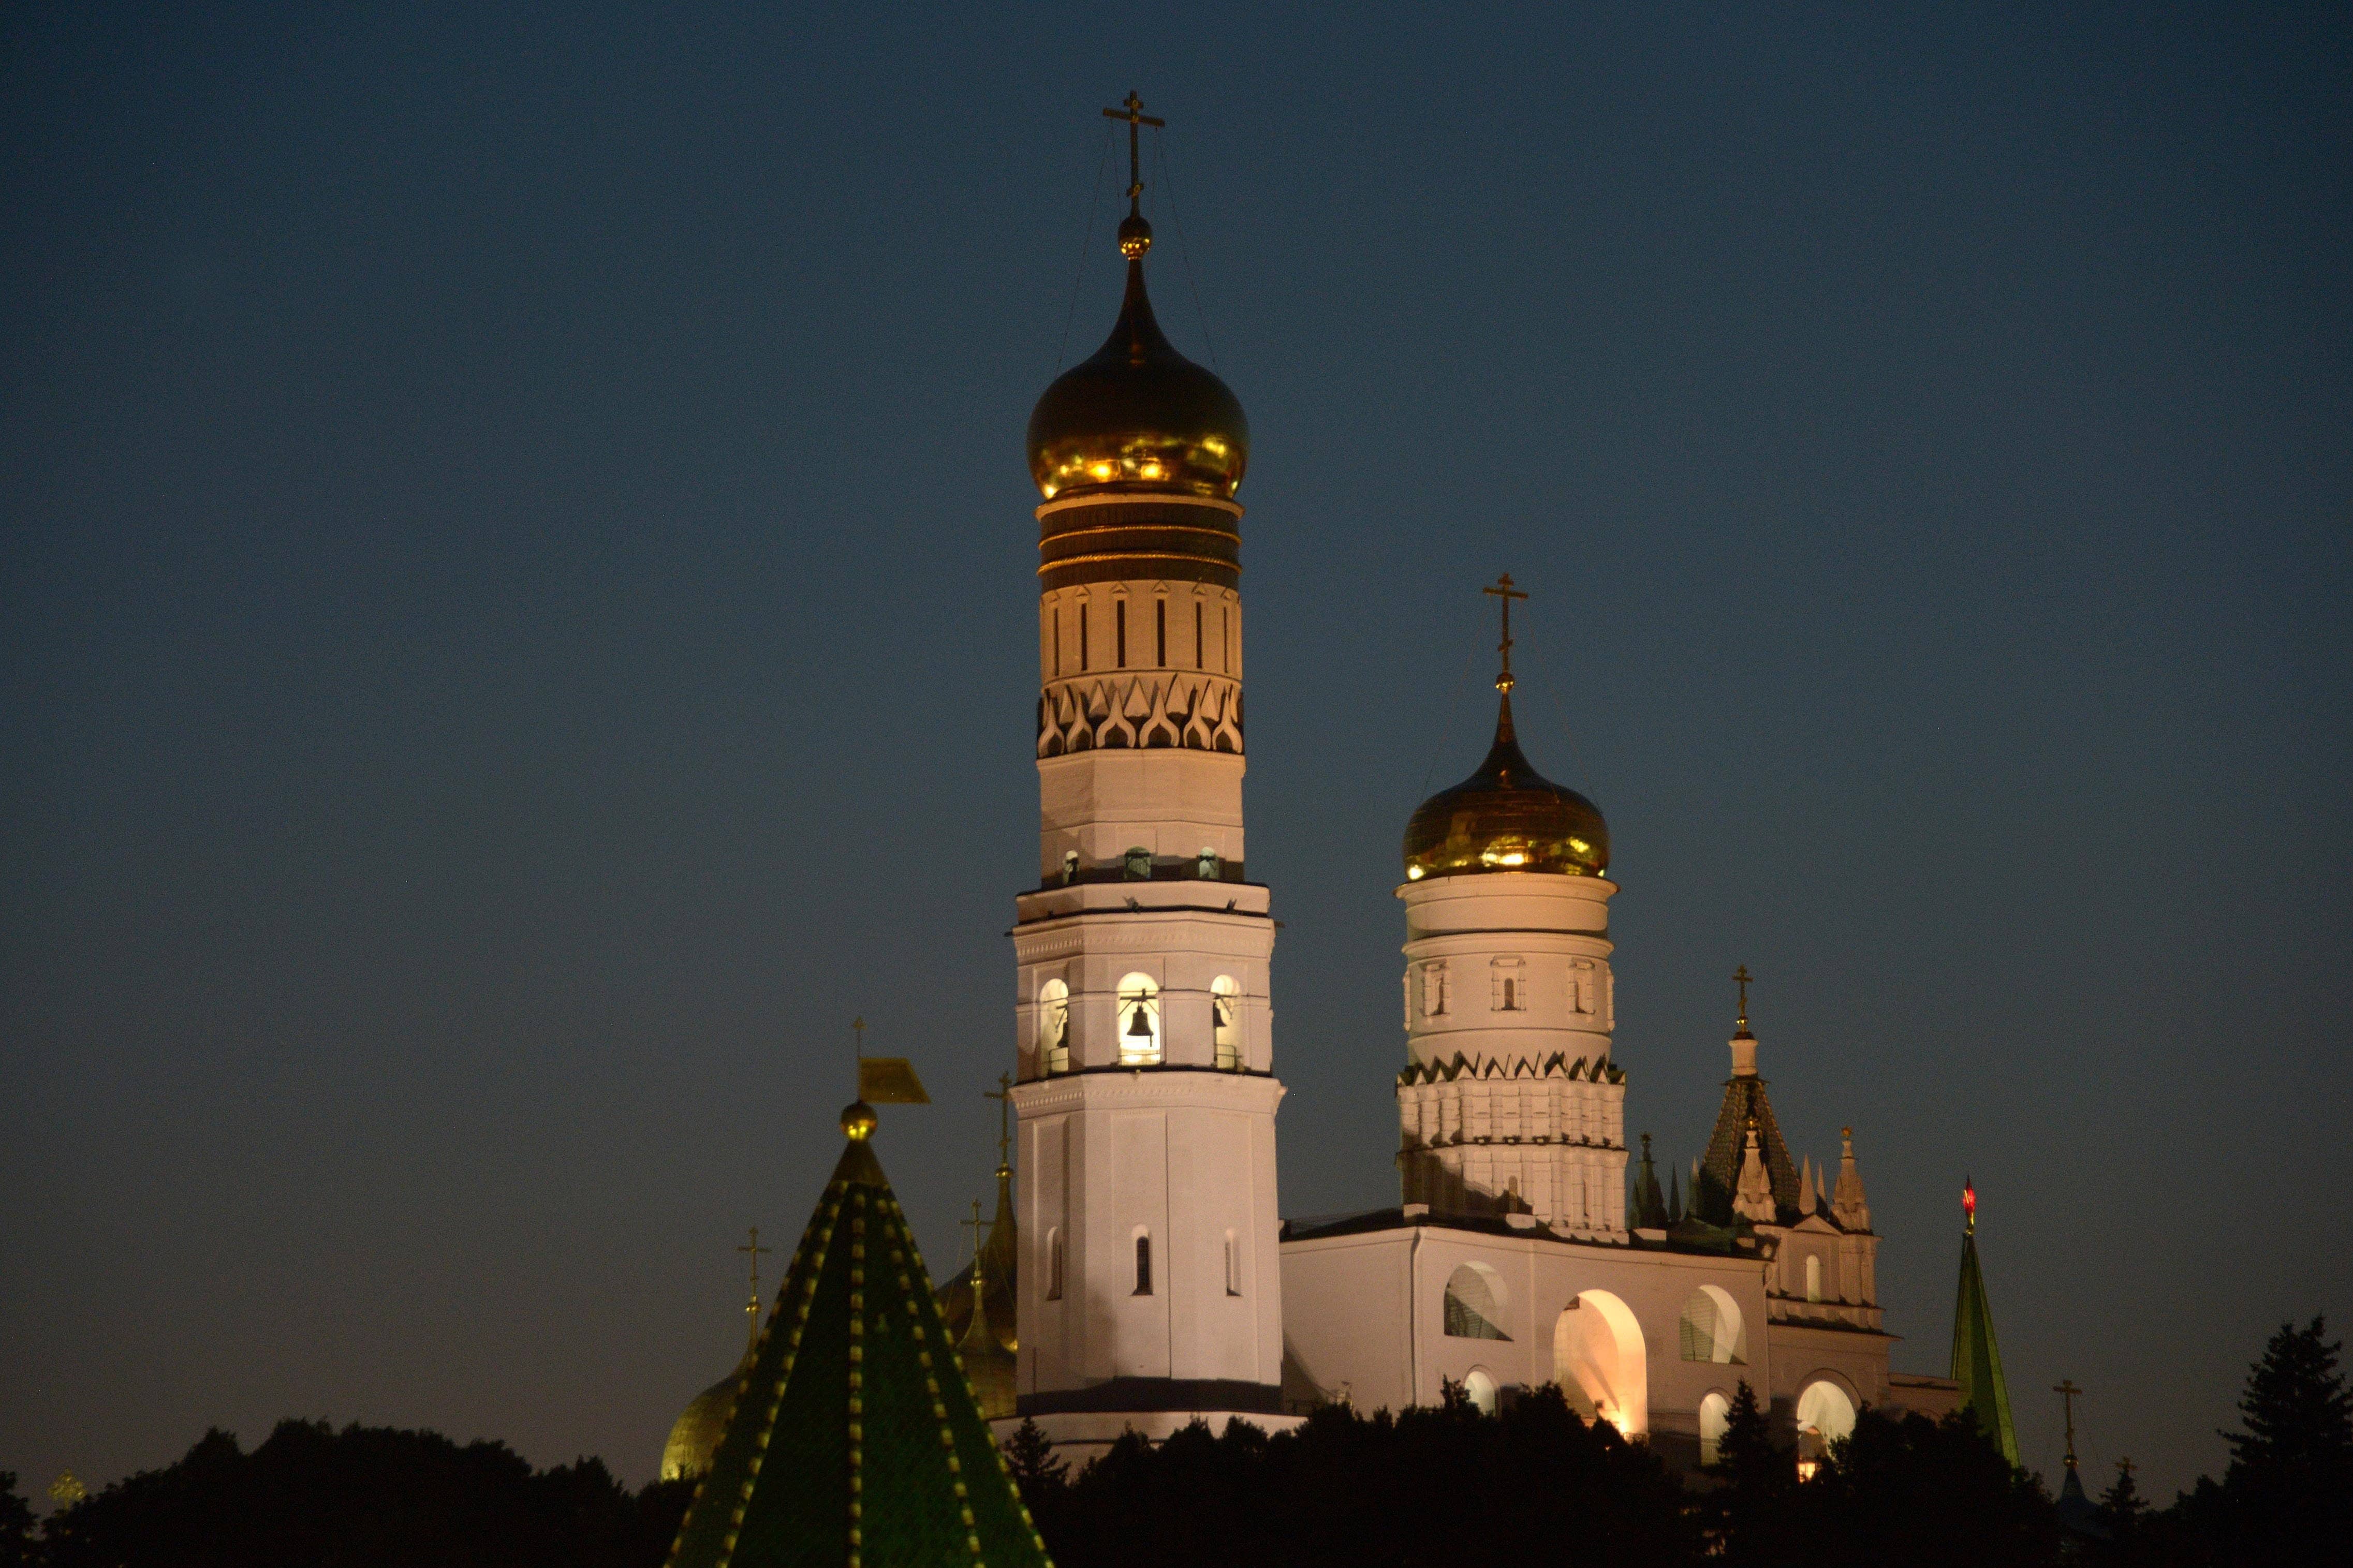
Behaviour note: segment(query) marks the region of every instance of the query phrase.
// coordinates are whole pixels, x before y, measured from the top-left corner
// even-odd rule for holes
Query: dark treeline
[[[657,1568],[666,1555],[692,1490],[689,1483],[654,1483],[633,1494],[595,1458],[539,1471],[501,1443],[460,1445],[434,1433],[286,1421],[249,1454],[230,1435],[212,1430],[173,1467],[132,1476],[54,1515],[37,1537],[9,1475],[0,1481],[0,1565],[39,1564],[48,1568]]]
[[[1366,1415],[1335,1407],[1277,1436],[1239,1424],[1220,1437],[1198,1426],[1156,1447],[1131,1436],[1074,1477],[1026,1425],[1008,1446],[1008,1458],[1060,1568],[1241,1568],[1333,1564],[1380,1568],[1454,1561],[1794,1568],[1829,1562],[1934,1565],[2086,1564],[2093,1568],[2211,1568],[2341,1560],[2353,1535],[2353,1402],[2321,1321],[2275,1334],[2248,1377],[2227,1472],[2152,1511],[2124,1475],[2072,1521],[2038,1479],[2007,1464],[1966,1416],[1936,1422],[1870,1411],[1806,1480],[1744,1384],[1715,1465],[1701,1477],[1679,1478],[1646,1447],[1580,1420],[1550,1387],[1525,1393],[1489,1417],[1455,1394],[1440,1407]],[[37,1524],[10,1476],[0,1472],[0,1568],[659,1568],[691,1491],[685,1482],[628,1490],[595,1458],[537,1472],[501,1444],[458,1445],[433,1434],[288,1421],[248,1455],[227,1435],[211,1432],[174,1466],[130,1477]]]
[[[1051,1458],[1034,1426],[1017,1431],[1007,1455],[1060,1568],[1248,1568],[1319,1564],[1398,1568],[1461,1558],[1538,1563],[1728,1564],[1730,1568],[1817,1568],[1821,1563],[1989,1565],[2090,1564],[2101,1568],[2218,1568],[2344,1560],[2353,1537],[2353,1404],[2321,1321],[2281,1328],[2249,1376],[2228,1471],[2153,1513],[2125,1474],[2072,1522],[2039,1479],[2010,1465],[1966,1415],[1937,1422],[1868,1410],[1807,1480],[1743,1384],[1715,1465],[1685,1485],[1644,1445],[1627,1443],[1608,1425],[1585,1426],[1551,1387],[1525,1394],[1491,1418],[1454,1393],[1442,1407],[1366,1415],[1326,1408],[1296,1431],[1271,1437],[1239,1425],[1218,1437],[1198,1425],[1156,1447],[1131,1436],[1075,1478]]]

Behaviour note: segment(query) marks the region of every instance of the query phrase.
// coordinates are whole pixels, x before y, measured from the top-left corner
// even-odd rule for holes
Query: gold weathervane
[[[1511,575],[1507,573],[1500,576],[1497,584],[1482,587],[1482,594],[1497,596],[1501,600],[1502,616],[1502,637],[1498,647],[1503,667],[1494,685],[1499,691],[1507,695],[1515,684],[1510,667],[1510,652],[1514,642],[1509,630],[1509,610],[1513,599],[1525,600],[1529,595],[1514,588]]]

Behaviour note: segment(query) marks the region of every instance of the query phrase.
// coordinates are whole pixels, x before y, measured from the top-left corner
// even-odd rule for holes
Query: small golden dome
[[[1158,328],[1145,290],[1142,256],[1150,244],[1149,225],[1133,216],[1121,226],[1121,247],[1129,257],[1125,301],[1110,336],[1094,355],[1053,381],[1034,408],[1027,436],[1032,478],[1046,499],[1091,490],[1175,491],[1230,500],[1243,477],[1249,451],[1248,423],[1238,401],[1218,375],[1179,354]]]
[[[1403,845],[1407,879],[1491,872],[1536,872],[1599,877],[1607,874],[1609,850],[1607,826],[1599,809],[1588,799],[1536,773],[1516,744],[1508,691],[1503,697],[1494,741],[1487,757],[1472,777],[1428,799],[1413,815]]]
[[[845,1108],[840,1116],[840,1126],[847,1139],[852,1142],[863,1142],[871,1138],[880,1121],[873,1107],[860,1100]]]
[[[745,1364],[739,1364],[736,1370],[699,1394],[686,1408],[674,1425],[664,1447],[659,1473],[662,1480],[691,1479],[709,1470],[733,1409]]]

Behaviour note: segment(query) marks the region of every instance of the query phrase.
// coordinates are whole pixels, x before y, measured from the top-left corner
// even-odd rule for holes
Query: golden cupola
[[[1243,477],[1250,449],[1247,420],[1237,398],[1217,375],[1177,353],[1158,326],[1146,291],[1143,259],[1153,240],[1150,226],[1134,207],[1117,232],[1128,268],[1123,309],[1107,340],[1092,357],[1056,378],[1036,405],[1028,427],[1028,453],[1032,478],[1047,500],[1080,492],[1176,491],[1230,501]]]
[[[1509,668],[1509,604],[1518,594],[1506,574],[1499,585],[1483,591],[1504,598],[1503,671],[1496,681],[1501,704],[1493,740],[1485,760],[1470,778],[1429,798],[1414,813],[1404,837],[1403,853],[1408,880],[1474,873],[1526,872],[1606,877],[1609,857],[1608,827],[1599,806],[1576,791],[1546,780],[1530,764],[1517,743],[1510,699],[1514,681]]]

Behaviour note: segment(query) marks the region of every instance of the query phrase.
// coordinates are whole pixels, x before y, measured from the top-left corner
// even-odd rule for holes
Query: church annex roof
[[[1736,1188],[1745,1150],[1745,1134],[1752,1117],[1758,1130],[1761,1152],[1777,1206],[1795,1215],[1799,1201],[1799,1176],[1777,1124],[1762,1077],[1737,1074],[1726,1081],[1725,1099],[1701,1164],[1701,1184],[1706,1190],[1704,1195],[1694,1194],[1694,1205],[1706,1219],[1717,1219],[1717,1210],[1725,1211]]]
[[[670,1552],[670,1568],[778,1568],[784,1564],[970,1565],[974,1568],[1051,1568],[1042,1542],[1001,1460],[957,1360],[912,1235],[870,1143],[873,1112],[861,1103],[843,1116],[849,1141],[803,1237],[744,1379],[733,1413]]]

